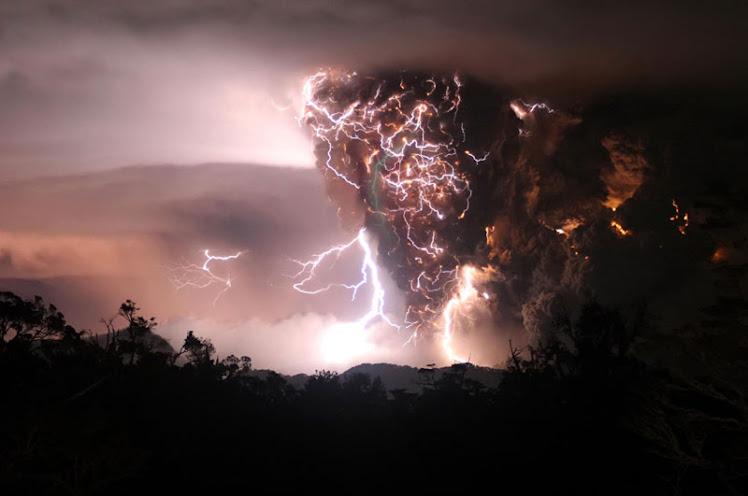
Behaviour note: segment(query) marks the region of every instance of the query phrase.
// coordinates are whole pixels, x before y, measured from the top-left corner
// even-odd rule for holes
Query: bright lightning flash
[[[475,285],[489,278],[494,271],[490,269],[480,269],[470,266],[464,266],[460,268],[458,279],[459,283],[451,298],[445,306],[441,314],[442,326],[442,349],[449,360],[453,362],[465,363],[470,360],[455,352],[453,340],[455,332],[461,318],[469,318],[474,308],[487,300],[491,300],[491,295],[486,292],[479,292]]]
[[[356,321],[338,324],[328,329],[321,344],[324,359],[331,363],[341,363],[362,355],[373,350],[374,346],[367,341],[369,327],[377,321],[382,321],[395,328],[400,329],[384,312],[384,306],[386,293],[380,278],[379,268],[375,262],[372,247],[368,238],[366,229],[362,227],[354,239],[346,243],[334,246],[304,262],[295,261],[301,268],[293,277],[298,281],[293,286],[297,291],[307,294],[318,294],[334,287],[340,287],[351,291],[353,301],[355,300],[361,288],[369,283],[373,288],[368,312]],[[329,258],[338,259],[342,253],[355,248],[357,245],[363,253],[360,271],[361,279],[354,284],[331,284],[318,288],[309,288],[320,266]]]
[[[354,239],[347,243],[335,246],[319,254],[313,256],[311,260],[303,262],[295,261],[301,268],[292,278],[301,280],[293,285],[294,289],[305,294],[318,294],[334,287],[341,287],[352,291],[352,300],[356,299],[359,289],[370,282],[373,287],[371,302],[368,312],[356,321],[356,326],[362,330],[378,318],[391,326],[400,329],[398,325],[394,324],[384,312],[385,291],[380,279],[379,269],[374,259],[372,248],[368,239],[366,229],[362,227]],[[361,279],[355,284],[329,284],[321,288],[309,289],[305,288],[313,279],[319,266],[329,257],[338,258],[344,252],[356,245],[363,251],[362,263],[360,271]]]

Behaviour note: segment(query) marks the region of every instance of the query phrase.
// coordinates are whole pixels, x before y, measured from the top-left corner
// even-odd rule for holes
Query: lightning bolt
[[[355,300],[360,289],[369,283],[373,286],[371,301],[368,312],[357,320],[356,324],[359,328],[364,329],[375,320],[380,319],[396,329],[401,327],[393,323],[384,311],[386,293],[381,281],[378,267],[374,259],[373,251],[365,228],[361,228],[357,236],[347,243],[335,246],[319,254],[315,255],[308,261],[293,261],[300,266],[300,271],[291,277],[298,280],[293,286],[295,290],[305,294],[318,294],[329,290],[335,287],[341,287],[352,291],[351,301]],[[336,283],[313,289],[306,288],[313,280],[321,264],[327,259],[333,257],[337,259],[343,253],[358,244],[363,253],[360,271],[361,279],[353,284]]]
[[[514,113],[516,117],[523,121],[526,124],[531,124],[534,120],[534,113],[539,110],[544,110],[548,113],[553,113],[556,111],[546,103],[527,103],[522,100],[515,100],[510,103],[510,107]],[[531,131],[525,128],[519,128],[519,135],[526,138],[532,135]]]
[[[240,251],[232,255],[222,256],[211,255],[209,249],[202,251],[205,259],[202,265],[191,263],[186,263],[182,265],[168,267],[170,282],[178,291],[186,287],[194,287],[200,289],[204,289],[216,285],[221,286],[213,301],[214,306],[219,298],[232,287],[232,279],[228,272],[224,278],[211,270],[211,264],[216,261],[223,262],[239,258],[244,253]]]

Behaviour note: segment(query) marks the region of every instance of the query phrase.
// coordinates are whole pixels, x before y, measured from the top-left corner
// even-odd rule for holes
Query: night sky
[[[409,334],[380,328],[370,343],[335,361],[324,353],[331,326],[356,318],[368,304],[344,291],[309,296],[292,291],[295,262],[355,236],[355,230],[340,219],[338,191],[318,166],[310,130],[298,122],[304,79],[324,66],[375,75],[401,70],[461,74],[474,86],[466,128],[478,134],[486,130],[487,109],[509,109],[509,101],[545,102],[555,111],[512,120],[513,151],[495,148],[495,135],[484,138],[493,155],[493,192],[482,205],[494,234],[474,251],[490,258],[499,275],[486,284],[496,301],[472,332],[459,336],[460,348],[482,366],[502,363],[509,339],[526,344],[547,335],[559,307],[571,313],[590,296],[634,319],[646,302],[648,316],[670,335],[686,335],[694,323],[712,319],[740,322],[743,317],[716,311],[726,301],[745,300],[748,283],[744,269],[747,232],[745,88],[748,81],[744,2],[623,2],[483,1],[212,1],[0,1],[0,13],[0,289],[53,301],[75,326],[96,330],[129,297],[160,322],[157,331],[177,344],[189,328],[212,340],[220,354],[251,355],[256,367],[296,373],[377,361],[418,365],[447,362],[432,340],[403,348]],[[231,273],[232,288],[214,302],[219,287],[175,289],[168,279],[175,265],[202,262],[204,248],[222,254],[243,251],[239,259],[215,266],[223,274]],[[394,277],[386,277],[390,312],[402,314],[404,302]],[[328,277],[344,279],[357,271],[356,261],[343,258]],[[615,232],[613,220],[630,234]]]

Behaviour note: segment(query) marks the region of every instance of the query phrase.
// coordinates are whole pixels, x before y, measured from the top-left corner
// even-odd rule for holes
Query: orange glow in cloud
[[[631,231],[624,228],[621,224],[616,221],[611,221],[611,226],[615,231],[618,234],[622,236],[627,236],[631,234]]]

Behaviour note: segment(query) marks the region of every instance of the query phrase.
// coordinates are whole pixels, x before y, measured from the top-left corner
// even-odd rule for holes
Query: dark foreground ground
[[[636,360],[616,335],[615,314],[590,303],[578,322],[559,330],[567,338],[511,357],[496,388],[466,378],[471,365],[457,365],[439,377],[430,369],[421,369],[423,391],[419,394],[400,389],[388,391],[379,378],[353,373],[343,377],[322,371],[310,377],[302,388],[293,388],[279,375],[254,376],[249,357],[214,360],[210,343],[189,333],[180,351],[166,349],[152,330],[155,323],[141,318],[131,301],[120,308],[125,326],[95,340],[67,326],[61,314],[39,300],[27,301],[5,292],[0,299],[0,395],[0,494],[222,494],[233,491],[266,493],[293,490],[351,494],[388,490],[425,492],[470,491],[577,494],[740,494],[748,489],[748,424],[739,375],[733,383],[712,377],[692,377]]]

